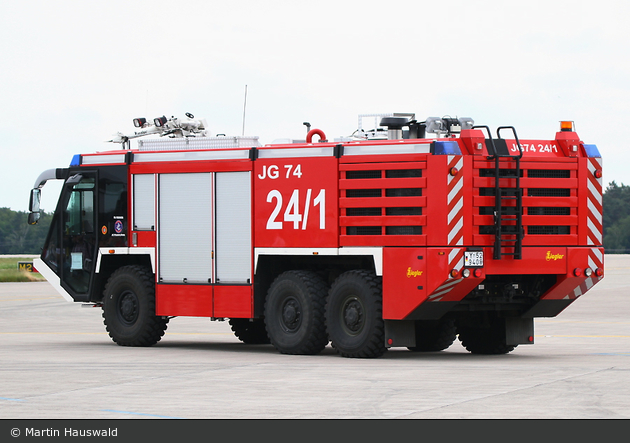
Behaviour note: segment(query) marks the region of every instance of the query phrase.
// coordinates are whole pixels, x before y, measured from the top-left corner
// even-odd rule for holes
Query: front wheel
[[[326,319],[329,337],[333,346],[339,354],[345,357],[366,358],[378,357],[384,354],[387,349],[384,342],[384,322],[382,318],[382,287],[381,280],[374,273],[363,270],[346,271],[336,279],[331,288],[326,308]]]
[[[114,342],[122,346],[151,346],[159,341],[167,328],[168,319],[160,316],[155,316],[155,288],[151,273],[145,267],[133,265],[120,268],[111,275],[105,287],[103,302],[103,316],[106,329]]]

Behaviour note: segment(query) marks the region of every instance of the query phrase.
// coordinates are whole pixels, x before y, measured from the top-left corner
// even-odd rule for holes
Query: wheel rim
[[[117,309],[117,313],[120,321],[127,326],[132,325],[136,322],[139,312],[139,301],[137,295],[132,291],[125,291],[118,297]]]
[[[353,336],[360,334],[364,327],[365,323],[365,316],[364,307],[360,299],[355,296],[349,296],[344,301],[340,312],[341,316],[341,325],[346,333]]]
[[[287,332],[291,333],[296,332],[299,328],[301,324],[302,320],[302,310],[299,302],[293,297],[288,297],[282,304],[280,314],[280,322],[283,329]]]

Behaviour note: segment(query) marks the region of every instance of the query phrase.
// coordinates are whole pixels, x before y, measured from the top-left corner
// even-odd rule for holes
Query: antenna
[[[245,93],[244,100],[243,117],[242,134],[244,137],[245,127],[245,116],[246,110],[247,92],[247,85],[245,85]]]

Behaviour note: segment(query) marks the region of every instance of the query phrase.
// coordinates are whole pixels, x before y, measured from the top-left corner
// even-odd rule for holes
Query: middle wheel
[[[322,351],[328,343],[324,319],[325,302],[327,294],[327,287],[323,280],[313,272],[307,271],[286,271],[277,277],[269,289],[265,305],[265,318],[267,333],[272,344],[279,352],[286,354],[316,354]]]
[[[326,318],[329,336],[333,346],[343,357],[373,358],[381,356],[387,349],[384,342],[384,322],[382,316],[382,288],[381,279],[372,273],[365,270],[353,270],[344,273],[338,277],[331,287],[326,310]]]

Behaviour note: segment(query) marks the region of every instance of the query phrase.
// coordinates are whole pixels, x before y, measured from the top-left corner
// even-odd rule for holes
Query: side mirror
[[[30,195],[29,205],[28,224],[33,225],[37,224],[37,223],[40,218],[40,210],[41,188],[33,188]]]
[[[33,188],[30,195],[29,207],[29,211],[32,212],[37,212],[37,214],[40,210],[41,190],[41,189],[37,188]]]
[[[37,224],[37,223],[40,218],[40,213],[38,212],[32,212],[28,214],[28,224],[33,225]]]

